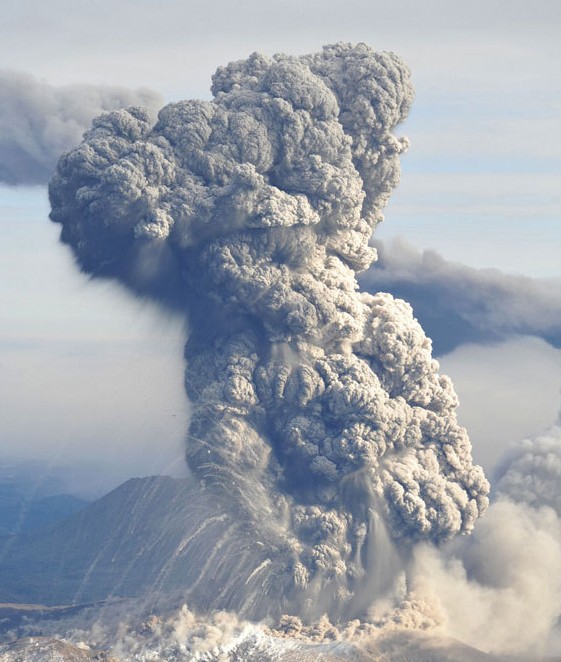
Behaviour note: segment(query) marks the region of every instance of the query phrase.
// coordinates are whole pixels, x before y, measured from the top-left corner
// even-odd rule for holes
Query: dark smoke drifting
[[[389,243],[376,242],[378,259],[373,268],[360,278],[360,284],[368,292],[382,289],[408,301],[433,344],[433,354],[443,355],[466,343],[492,343],[523,335],[533,335],[542,338],[556,348],[561,348],[561,279],[538,279],[501,272],[497,269],[479,269],[448,261],[434,250],[420,251],[400,240]]]
[[[161,105],[161,97],[147,89],[133,90],[117,87],[85,85],[52,86],[22,72],[0,70],[0,183],[12,185],[45,185],[51,178],[61,153],[79,144],[83,134],[90,125],[93,118],[103,112],[135,104],[142,104],[153,111]]]
[[[97,277],[115,277],[138,293],[186,310],[190,328],[186,349],[186,391],[194,407],[185,449],[188,463],[210,496],[229,505],[239,538],[237,549],[227,542],[229,533],[209,544],[205,520],[180,551],[194,555],[209,606],[232,608],[252,617],[289,610],[307,616],[361,613],[384,590],[397,560],[391,558],[394,541],[404,550],[417,540],[443,541],[470,530],[487,505],[488,484],[479,466],[473,466],[469,439],[456,420],[457,399],[449,379],[439,375],[429,342],[406,303],[384,294],[360,293],[355,273],[367,269],[377,256],[368,241],[399,178],[399,157],[408,143],[390,132],[406,116],[414,96],[407,68],[394,53],[377,53],[365,45],[337,44],[305,57],[255,55],[217,70],[213,78],[213,101],[184,101],[163,107],[154,126],[147,112],[137,107],[107,113],[96,119],[80,146],[62,157],[50,186],[51,219],[62,225],[62,240],[71,246],[82,269]]]

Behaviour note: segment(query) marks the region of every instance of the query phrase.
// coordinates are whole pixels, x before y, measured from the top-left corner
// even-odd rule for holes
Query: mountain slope
[[[177,481],[167,477],[152,477],[141,479],[132,479],[76,514],[44,530],[0,540],[0,602],[32,602],[50,605],[102,599],[110,595],[139,595],[151,582],[155,584],[186,530],[182,517],[191,496],[186,481]]]
[[[258,540],[249,526],[200,488],[187,481],[162,476],[130,480],[73,516],[49,528],[29,534],[0,538],[0,603],[80,604],[115,597],[142,597],[140,601],[116,602],[114,614],[109,607],[99,606],[99,619],[104,614],[113,627],[118,627],[120,616],[132,618],[138,604],[139,615],[145,607],[158,613],[155,600],[146,606],[145,595],[158,594],[163,604],[187,600],[201,611],[212,609],[218,600],[222,608],[228,608],[229,596],[247,592],[249,614],[252,600],[264,583],[255,570],[270,559],[275,563],[274,546]],[[366,650],[338,644],[311,645],[289,640],[245,637],[230,643],[220,659],[264,662],[269,659],[292,661],[345,659],[411,662],[439,661],[472,662],[498,659],[459,643],[413,632],[387,634],[376,640]],[[0,650],[0,660],[90,660],[88,652],[44,639],[40,646],[28,639]],[[42,610],[35,607],[35,613],[26,615],[27,631],[33,634],[48,634],[56,637],[80,624],[87,630],[87,618],[74,610]],[[274,606],[277,613],[288,606],[281,601],[280,589]],[[166,655],[149,659],[186,659],[172,656],[166,647]],[[18,607],[6,605],[6,622],[12,611]],[[267,612],[251,615],[256,621],[266,617]],[[112,648],[108,640],[106,650]]]
[[[188,592],[190,601],[200,609],[212,608],[239,609],[257,614],[257,609],[251,607],[266,594],[275,596],[274,607],[277,611],[283,607],[278,599],[279,591],[264,582],[254,571],[265,564],[274,564],[275,544],[260,541],[250,523],[242,521],[232,508],[220,503],[201,488],[188,481],[159,476],[130,480],[69,518],[47,529],[0,539],[0,602],[9,603],[73,604],[96,601],[114,597],[135,597],[152,593]],[[247,604],[239,605],[239,596],[247,594]],[[284,575],[282,567],[272,581]]]

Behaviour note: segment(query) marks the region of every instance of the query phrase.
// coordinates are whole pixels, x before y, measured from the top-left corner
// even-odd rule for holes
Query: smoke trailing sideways
[[[391,132],[406,116],[414,97],[408,69],[394,53],[374,51],[366,45],[337,44],[303,57],[254,55],[218,69],[212,80],[213,101],[186,100],[162,107],[155,125],[139,106],[98,116],[80,146],[62,156],[50,185],[51,219],[62,225],[62,240],[71,246],[82,269],[96,277],[114,277],[137,293],[185,311],[190,328],[186,347],[186,390],[193,407],[186,447],[187,462],[209,498],[217,501],[215,517],[204,519],[179,552],[192,554],[210,607],[232,608],[252,617],[289,610],[306,618],[327,612],[333,617],[361,614],[389,587],[379,577],[388,575],[396,548],[404,555],[416,540],[444,541],[470,530],[487,505],[489,487],[480,467],[473,465],[468,435],[456,422],[457,399],[449,378],[439,375],[430,344],[406,303],[384,293],[359,292],[355,274],[368,268],[377,256],[369,241],[400,174],[399,158],[408,143]],[[226,522],[220,539],[209,539],[211,527],[222,517]]]
[[[78,144],[83,133],[91,123],[92,118],[103,112],[133,104],[142,104],[152,111],[161,105],[160,96],[147,89],[133,90],[117,87],[86,85],[75,85],[56,87],[40,81],[23,72],[0,70],[0,184],[19,185],[42,185],[48,182],[62,152]]]

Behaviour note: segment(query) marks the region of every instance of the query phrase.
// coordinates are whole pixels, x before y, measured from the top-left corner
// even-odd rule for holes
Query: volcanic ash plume
[[[63,156],[50,186],[51,219],[62,224],[62,240],[71,246],[83,270],[96,276],[117,278],[136,292],[186,311],[188,322],[186,391],[194,407],[185,450],[189,465],[205,491],[228,511],[223,537],[210,541],[208,519],[186,540],[181,553],[191,553],[209,606],[232,608],[251,617],[288,609],[305,616],[361,613],[383,591],[395,566],[395,543],[403,551],[420,538],[439,542],[469,531],[487,504],[488,484],[479,466],[473,466],[469,439],[454,417],[457,400],[449,379],[439,375],[430,344],[406,303],[383,293],[372,295],[358,291],[356,273],[369,267],[377,255],[368,242],[399,176],[399,156],[408,143],[390,133],[407,113],[414,95],[406,66],[394,53],[377,53],[365,45],[337,44],[303,57],[255,55],[217,70],[212,82],[213,101],[183,101],[163,107],[154,126],[145,111],[137,107],[107,113],[96,119],[79,147]]]

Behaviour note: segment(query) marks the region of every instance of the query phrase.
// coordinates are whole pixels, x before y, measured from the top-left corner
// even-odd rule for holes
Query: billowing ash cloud
[[[498,471],[496,488],[499,494],[504,495],[518,503],[525,503],[534,507],[546,506],[553,509],[561,518],[561,422],[543,434],[532,440],[525,440],[514,446],[506,455]]]
[[[379,258],[374,267],[361,278],[361,285],[368,291],[384,290],[411,303],[414,313],[431,339],[436,355],[445,354],[465,342],[491,342],[503,340],[516,335],[537,335],[556,347],[561,347],[561,280],[541,280],[519,275],[506,274],[496,269],[477,269],[446,260],[436,252],[431,250],[420,252],[400,240],[387,244],[377,243]]]
[[[450,635],[490,652],[528,655],[528,660],[558,654],[561,644],[561,471],[561,427],[557,424],[535,439],[528,439],[514,446],[504,458],[496,486],[496,496],[483,520],[479,523],[473,536],[456,541],[445,554],[421,545],[415,554],[412,587],[442,612],[442,622]]]
[[[406,66],[394,53],[376,53],[365,45],[337,44],[303,57],[255,55],[217,70],[212,82],[213,101],[184,101],[163,107],[154,125],[144,109],[133,107],[97,117],[80,146],[62,157],[50,185],[51,218],[62,225],[62,240],[71,246],[82,269],[98,277],[116,277],[137,292],[186,309],[191,330],[186,347],[186,391],[194,407],[185,450],[190,468],[210,492],[237,510],[248,531],[245,546],[255,548],[256,563],[223,554],[224,539],[214,543],[210,557],[199,550],[206,524],[184,544],[201,562],[201,582],[212,581],[218,569],[231,564],[230,575],[245,586],[244,596],[225,587],[215,591],[212,606],[234,608],[253,617],[288,608],[307,616],[359,612],[391,584],[393,542],[400,540],[402,549],[422,538],[439,542],[469,531],[487,504],[488,485],[480,468],[472,464],[470,441],[455,419],[457,400],[449,379],[439,374],[430,346],[409,305],[386,294],[360,293],[355,276],[376,258],[368,242],[399,175],[399,157],[408,143],[390,133],[407,113],[414,95]]]
[[[83,134],[90,125],[93,118],[103,112],[135,104],[142,104],[153,110],[160,104],[160,97],[148,89],[132,90],[115,87],[79,85],[56,87],[40,81],[25,73],[5,70],[0,72],[0,182],[12,185],[23,184],[46,184],[52,176],[61,153],[79,144]]]

